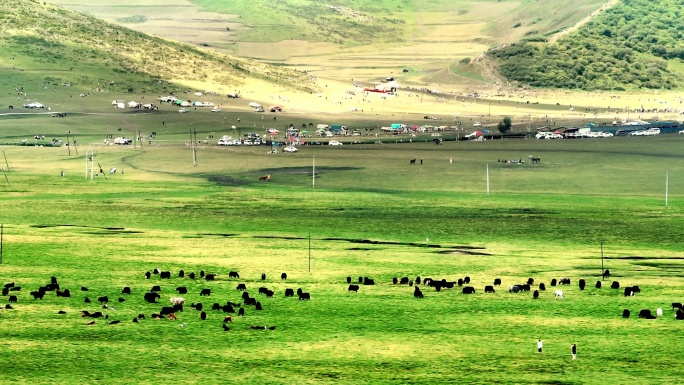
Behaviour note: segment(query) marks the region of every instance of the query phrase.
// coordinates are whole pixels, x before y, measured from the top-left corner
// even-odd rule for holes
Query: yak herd
[[[94,301],[88,296],[89,288],[82,286],[79,290],[85,293],[83,301],[88,307],[97,302],[103,310],[81,310],[81,317],[94,319],[84,323],[91,326],[96,323],[95,319],[102,319],[108,324],[113,325],[121,323],[121,319],[112,319],[116,310],[112,302],[124,303],[133,292],[129,286],[123,287],[120,294],[99,296]],[[245,283],[239,283],[235,289],[241,292],[241,301],[233,302],[229,301],[224,304],[217,302],[210,307],[212,311],[235,314],[240,317],[244,317],[249,306],[253,306],[253,311],[262,311],[263,307],[261,302],[249,294]],[[178,293],[171,297],[169,306],[162,305],[158,311],[148,314],[149,318],[158,320],[165,319],[173,321],[177,320],[177,313],[184,311],[185,299],[179,295],[188,295],[190,290],[185,286],[177,286],[174,291]],[[55,292],[55,296],[69,298],[73,296],[70,289],[62,288],[54,275],[47,284],[30,293],[34,300],[41,300],[50,292]],[[12,282],[3,285],[2,296],[8,296],[8,304],[0,309],[11,310],[17,310],[10,304],[18,302],[18,296],[9,292],[21,292],[21,287]],[[148,292],[141,293],[143,300],[150,305],[159,305],[162,289],[162,285],[153,285]],[[191,271],[187,276],[183,270],[179,270],[178,277],[193,280],[202,278],[207,282],[214,282],[218,274],[206,274],[201,270],[198,275]],[[172,275],[170,271],[165,271],[155,268],[152,272],[148,271],[144,275],[146,279],[150,279],[154,276],[158,276],[160,280],[171,279]],[[201,302],[193,303],[188,306],[199,313],[199,319],[203,321],[209,319],[208,310]],[[222,321],[221,326],[223,331],[231,331],[226,323],[233,323],[233,315],[223,315],[219,317]],[[265,287],[259,287],[258,293],[272,299],[276,292]],[[296,292],[300,300],[311,300],[311,294],[299,288]],[[277,326],[251,325],[249,329],[260,330],[275,330]],[[198,293],[200,297],[210,297],[212,293],[212,288],[201,288]],[[142,312],[132,319],[132,323],[139,323],[148,317]],[[288,287],[285,291],[285,297],[294,297],[295,293],[294,289]],[[240,279],[239,273],[233,271],[228,274],[229,279]],[[281,280],[287,280],[287,273],[281,273]],[[261,274],[261,280],[266,281],[266,274]],[[67,314],[65,310],[60,310],[57,314]]]
[[[453,281],[445,279],[435,279],[428,277],[422,279],[418,276],[414,280],[406,277],[392,279],[392,285],[407,285],[414,288],[414,298],[425,298],[422,289],[431,288],[438,292],[458,287],[464,295],[476,294],[476,289],[471,285],[471,278],[467,276]],[[223,331],[229,331],[228,323],[233,323],[233,314],[237,313],[237,317],[245,317],[247,307],[252,307],[253,311],[263,311],[262,302],[248,293],[246,283],[238,283],[235,289],[241,293],[241,300],[236,302],[228,301],[224,304],[216,302],[210,307],[211,311],[223,313],[221,326]],[[117,309],[110,303],[116,301],[120,303],[126,302],[127,296],[133,295],[131,288],[126,286],[110,300],[108,295],[96,297],[97,301],[104,311],[81,310],[81,317],[96,319],[101,318],[108,324],[118,324],[122,321],[118,319],[110,319],[110,312]],[[158,320],[165,319],[176,321],[178,312],[184,312],[185,300],[181,295],[190,295],[187,286],[177,286],[168,306],[163,305],[158,311],[148,314],[150,318]],[[50,282],[29,293],[36,300],[42,300],[48,292],[54,292],[57,297],[72,297],[71,291],[60,286],[56,277],[51,277]],[[532,299],[539,299],[540,293],[546,290],[546,283],[539,283],[537,289],[533,289],[535,279],[529,278],[525,284],[514,284],[509,287],[509,293],[533,292]],[[16,310],[11,304],[20,301],[16,293],[21,291],[21,287],[12,282],[3,285],[2,296],[8,296],[8,304],[4,306],[4,310]],[[144,301],[150,305],[158,305],[161,298],[162,285],[153,285],[148,292],[142,293]],[[203,279],[208,283],[216,280],[217,274],[200,271],[197,276],[193,271],[187,274],[181,269],[178,273],[178,278],[194,280],[198,278]],[[358,277],[358,284],[352,283],[352,277],[348,276],[346,280],[349,285],[348,292],[358,292],[362,286],[375,286],[375,280],[367,277]],[[299,300],[311,300],[311,294],[300,289],[285,288],[284,297],[295,297],[295,292]],[[209,318],[209,306],[205,307],[201,302],[192,303],[188,306],[199,313],[199,319],[203,321]],[[156,276],[161,280],[173,278],[171,272],[155,269],[144,274],[146,280]],[[662,308],[658,308],[654,315],[650,309],[640,309],[639,318],[654,319],[663,315]],[[674,301],[671,305],[677,320],[684,320],[684,305]],[[502,286],[501,278],[495,278],[492,285],[484,285],[484,292],[488,294],[496,292],[495,286]],[[553,287],[571,285],[571,280],[566,277],[559,279],[552,279],[549,284]],[[629,286],[624,288],[624,297],[630,297],[642,292],[639,286]],[[258,294],[270,299],[275,296],[275,291],[263,286],[258,289]],[[200,297],[212,297],[212,288],[201,288],[198,293]],[[260,330],[275,330],[276,326],[251,325],[249,329]],[[84,303],[89,304],[94,303],[87,294],[89,288],[81,286],[80,291],[85,292]],[[142,311],[131,322],[138,323],[147,318]],[[240,279],[239,273],[231,270],[228,274],[228,279]],[[564,292],[558,288],[555,292],[555,299],[564,299]],[[585,290],[586,284],[585,279],[578,279],[579,290]],[[623,309],[622,318],[629,318],[631,313],[630,309]],[[613,281],[610,287],[615,290],[621,289],[618,281]],[[601,289],[603,282],[597,280],[595,289]],[[287,279],[287,273],[282,273],[280,277],[283,281]],[[261,274],[261,280],[266,282],[266,274]],[[95,325],[95,320],[90,320],[86,325]],[[606,270],[603,278],[610,276],[610,272]],[[57,314],[66,314],[65,310],[60,310]]]

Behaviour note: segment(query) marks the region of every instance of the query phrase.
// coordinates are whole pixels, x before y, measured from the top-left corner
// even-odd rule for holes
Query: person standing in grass
[[[542,340],[538,340],[537,345],[538,353],[541,354],[542,352],[543,347],[543,343]]]
[[[576,359],[577,351],[576,343],[571,345],[572,359],[574,360]]]

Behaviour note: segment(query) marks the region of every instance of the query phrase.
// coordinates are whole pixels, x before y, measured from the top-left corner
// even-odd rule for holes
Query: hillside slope
[[[142,83],[152,90],[162,79],[199,86],[224,88],[231,91],[248,82],[255,82],[311,92],[315,90],[313,80],[304,73],[271,66],[153,37],[82,14],[53,5],[31,0],[16,0],[11,2],[0,2],[0,44],[4,47],[0,52],[0,66],[5,70],[40,75],[49,81],[69,83],[76,87],[91,89],[95,87],[116,91],[132,90],[132,83]]]
[[[681,1],[665,0],[654,2],[646,0],[622,0],[616,5],[596,17],[576,32],[560,39],[555,43],[545,43],[525,42],[490,51],[488,55],[498,62],[501,74],[514,81],[538,87],[573,88],[590,90],[669,89],[681,86],[680,78],[683,73],[684,45],[681,41],[684,29],[684,21],[681,17]]]

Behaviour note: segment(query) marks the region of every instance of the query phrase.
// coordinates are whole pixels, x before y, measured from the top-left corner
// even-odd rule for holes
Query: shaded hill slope
[[[560,39],[555,43],[524,42],[489,51],[489,56],[498,63],[501,74],[511,80],[538,87],[571,88],[591,90],[668,89],[680,87],[683,72],[684,44],[681,40],[684,33],[684,21],[681,17],[681,1],[665,0],[655,2],[644,0],[623,0],[618,4],[599,15],[576,32]]]

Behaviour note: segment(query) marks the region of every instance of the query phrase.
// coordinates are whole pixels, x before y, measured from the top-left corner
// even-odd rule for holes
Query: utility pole
[[[601,257],[602,267],[601,271],[602,277],[602,281],[605,277],[604,262],[603,244],[603,240],[600,241]]]

